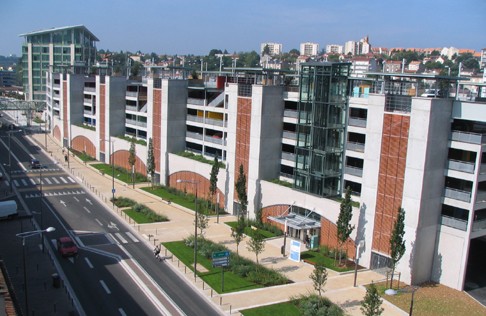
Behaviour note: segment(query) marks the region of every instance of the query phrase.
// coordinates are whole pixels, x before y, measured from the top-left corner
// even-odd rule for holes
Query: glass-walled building
[[[38,31],[19,35],[24,37],[25,41],[22,48],[23,87],[27,100],[45,101],[46,83],[46,79],[45,75],[47,71],[59,73],[85,74],[89,72],[90,67],[94,65],[96,56],[96,48],[95,43],[99,39],[94,35],[84,25],[64,27]]]
[[[300,77],[300,94],[298,106],[296,161],[294,172],[294,188],[324,197],[337,196],[341,194],[343,177],[343,160],[347,112],[347,82],[350,70],[350,63],[307,63],[302,65]]]

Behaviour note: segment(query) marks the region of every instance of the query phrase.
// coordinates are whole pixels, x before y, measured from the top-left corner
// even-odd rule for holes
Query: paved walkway
[[[163,242],[180,240],[193,234],[194,213],[179,206],[166,203],[159,198],[151,195],[139,188],[146,187],[147,183],[136,185],[134,190],[131,186],[115,180],[114,185],[117,197],[126,197],[148,206],[156,212],[167,216],[171,221],[154,224],[135,224],[110,202],[112,195],[112,178],[108,175],[103,175],[88,164],[84,163],[71,155],[68,165],[64,160],[61,147],[49,135],[46,139],[44,134],[33,134],[29,136],[49,153],[52,159],[68,170],[89,190],[101,201],[132,225],[143,237],[153,242]],[[281,272],[294,283],[286,285],[241,292],[219,295],[212,291],[198,278],[195,285],[192,272],[178,263],[176,259],[167,261],[177,269],[191,282],[215,302],[220,305],[227,314],[238,314],[239,310],[286,301],[293,297],[314,292],[310,278],[313,267],[303,262],[294,262],[283,257],[280,253],[280,248],[283,243],[282,237],[266,241],[265,251],[258,257],[261,264]],[[366,293],[363,285],[384,279],[382,275],[367,270],[358,272],[357,283],[359,287],[353,287],[354,273],[340,274],[330,270],[325,290],[325,296],[342,307],[350,315],[361,315],[360,308],[360,303]],[[236,246],[230,235],[232,230],[223,222],[237,220],[234,216],[220,216],[220,222],[216,224],[216,218],[211,218],[209,227],[205,234],[206,238],[223,244],[231,250],[236,251]],[[407,314],[384,300],[385,315],[405,315]],[[247,250],[246,244],[247,238],[239,245],[239,254],[255,261],[255,256]],[[287,241],[287,254],[290,242]]]

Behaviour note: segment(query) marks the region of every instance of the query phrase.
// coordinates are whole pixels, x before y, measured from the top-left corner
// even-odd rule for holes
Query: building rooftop
[[[36,31],[22,34],[18,35],[21,37],[25,37],[30,36],[37,35],[54,32],[70,29],[74,29],[78,28],[82,29],[86,32],[92,37],[94,41],[99,41],[99,39],[90,31],[83,25],[76,25],[74,26],[70,26],[60,27],[43,30]]]

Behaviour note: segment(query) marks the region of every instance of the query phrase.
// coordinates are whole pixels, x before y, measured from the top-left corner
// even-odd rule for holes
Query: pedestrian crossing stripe
[[[50,192],[43,192],[42,196],[43,195],[45,197],[53,196],[68,195],[82,195],[87,193],[84,191],[78,190],[76,191],[70,191]],[[30,198],[37,198],[41,197],[41,194],[40,193],[37,193],[33,194],[29,194],[25,195],[25,198],[29,199]]]
[[[43,177],[42,180],[33,178],[28,178],[14,179],[12,180],[13,184],[17,187],[27,187],[34,186],[42,184],[42,185],[65,184],[77,184],[76,180],[71,177],[67,176],[69,177]],[[9,187],[9,182],[8,180],[4,180],[5,185]],[[60,181],[56,178],[60,178],[61,181]]]
[[[119,245],[122,244],[126,244],[130,242],[124,237],[122,232],[116,233],[107,233],[108,236],[112,243],[115,243]],[[128,232],[124,232],[125,235],[128,236],[131,241],[135,243],[139,242],[139,241],[132,233]]]
[[[63,178],[65,177],[60,177],[60,178],[65,184],[69,183]]]
[[[21,170],[12,170],[11,173],[14,174],[19,174],[24,173],[22,174],[29,173],[40,173],[41,171],[44,172],[57,172],[62,170],[58,168],[48,168],[46,169],[39,169]]]
[[[42,179],[46,182],[48,183],[46,184],[52,184],[52,182],[48,179],[50,178],[46,178]]]
[[[60,182],[56,179],[58,178],[53,178],[53,180],[56,184],[60,184]]]

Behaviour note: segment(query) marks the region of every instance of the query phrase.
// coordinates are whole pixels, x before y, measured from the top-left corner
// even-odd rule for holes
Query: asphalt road
[[[50,241],[49,246],[57,253],[55,239],[64,236],[71,236],[80,248],[78,257],[72,258],[63,258],[57,254],[60,265],[82,309],[81,314],[94,315],[214,315],[222,314],[219,309],[184,280],[166,264],[155,259],[149,244],[87,191],[75,178],[49,159],[39,146],[30,144],[21,131],[11,133],[10,145],[12,169],[8,169],[9,155],[0,155],[0,160],[6,173],[12,175],[12,184],[42,228],[55,227],[57,231],[44,235]],[[8,147],[8,139],[5,128],[0,131],[0,147],[4,153]],[[39,159],[42,169],[31,169],[30,162],[32,158]]]

